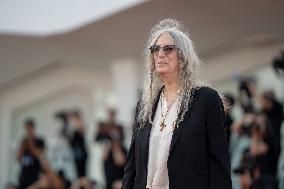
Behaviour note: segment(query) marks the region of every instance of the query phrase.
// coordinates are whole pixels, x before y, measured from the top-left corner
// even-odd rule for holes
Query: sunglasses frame
[[[150,46],[149,48],[151,52],[152,55],[156,55],[160,52],[161,48],[166,55],[170,54],[175,50],[177,50],[177,46],[173,44],[169,45],[166,45],[162,46],[154,44],[155,45]],[[157,49],[154,48],[157,47]]]

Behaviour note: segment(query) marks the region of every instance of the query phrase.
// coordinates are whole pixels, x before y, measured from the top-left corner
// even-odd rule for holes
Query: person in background
[[[16,158],[20,165],[20,166],[19,189],[25,189],[37,181],[39,178],[40,173],[41,169],[40,159],[42,158],[45,146],[44,141],[43,139],[35,135],[35,126],[36,128],[35,121],[32,119],[27,119],[24,124],[26,132],[26,134],[22,140],[20,146],[20,147],[17,152]]]
[[[40,159],[41,168],[41,172],[38,181],[37,181],[27,188],[28,189],[42,189],[46,188],[51,189],[64,189],[64,184],[59,175],[55,173],[55,172],[51,167],[48,161],[43,158]]]
[[[276,189],[275,180],[273,177],[268,177],[265,175],[260,167],[262,166],[260,161],[259,161],[253,157],[251,157],[247,150],[244,154],[241,164],[238,168],[234,169],[234,173],[238,175],[239,177],[240,185],[242,189]]]
[[[251,144],[249,149],[250,153],[250,155],[256,159],[260,166],[259,167],[264,176],[275,178],[276,177],[277,163],[278,163],[275,155],[278,153],[277,145],[276,142],[275,135],[264,113],[259,113],[254,116],[254,119],[252,124],[251,133]]]
[[[123,168],[125,164],[126,160],[126,153],[127,153],[125,148],[123,145],[123,132],[122,127],[114,126],[109,130],[109,134],[110,141],[105,145],[103,153],[104,167],[105,176],[106,180],[106,189],[110,189],[117,188],[122,179],[123,175]]]
[[[273,134],[275,138],[274,157],[275,155],[274,160],[276,163],[278,162],[281,149],[281,127],[283,119],[283,106],[275,97],[274,92],[269,90],[264,92],[260,95],[257,92],[256,87],[253,83],[249,83],[249,88],[250,92],[255,100],[260,105],[261,111],[266,117],[269,124],[271,126],[270,129]],[[274,169],[274,175],[276,175],[276,166]]]
[[[224,96],[224,100],[225,106],[224,105],[225,111],[225,124],[227,128],[226,131],[227,129],[227,142],[229,145],[231,133],[231,127],[234,121],[232,116],[231,114],[231,110],[234,105],[235,101],[233,96],[229,94],[225,94]]]
[[[123,141],[124,139],[124,134],[123,127],[119,124],[117,123],[116,118],[116,110],[113,108],[109,108],[107,114],[108,112],[108,119],[106,122],[102,121],[99,122],[98,127],[95,138],[95,141],[100,142],[106,142],[111,140],[110,134],[112,131],[113,130],[117,130],[117,129],[121,130],[122,138]]]
[[[105,122],[101,121],[98,123],[98,127],[95,137],[95,141],[98,142],[104,142],[110,140],[108,130],[109,130],[108,126]]]
[[[88,155],[85,140],[85,135],[84,137],[85,131],[85,126],[81,117],[80,113],[77,111],[71,111],[69,114],[68,118],[70,126],[73,127],[74,131],[69,139],[69,140],[73,155],[76,169],[77,175],[79,179],[84,178],[86,175],[86,170]]]
[[[112,132],[112,130],[116,130],[114,131],[115,133],[117,129],[118,130],[120,130],[120,133],[121,137],[120,135],[122,142],[124,139],[124,133],[123,126],[117,122],[116,118],[117,114],[117,112],[114,108],[110,108],[108,111],[108,121],[106,122],[108,130],[108,132],[109,136]]]

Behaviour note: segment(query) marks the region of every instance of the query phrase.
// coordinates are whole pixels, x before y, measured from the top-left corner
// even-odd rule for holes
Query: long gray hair
[[[177,126],[184,118],[186,111],[189,109],[194,91],[196,91],[192,89],[197,89],[204,85],[198,78],[198,73],[200,62],[188,33],[185,30],[180,22],[174,19],[163,19],[151,29],[145,48],[144,55],[145,58],[146,74],[142,96],[139,106],[138,118],[137,120],[142,127],[148,120],[151,123],[153,123],[152,117],[153,113],[152,111],[154,104],[157,99],[159,92],[163,85],[162,81],[160,79],[158,74],[155,69],[154,59],[152,54],[150,52],[149,47],[157,42],[158,39],[162,34],[167,33],[171,35],[178,50],[179,57],[180,71],[179,75],[182,86],[181,94],[179,100],[179,114],[180,116],[176,123]]]

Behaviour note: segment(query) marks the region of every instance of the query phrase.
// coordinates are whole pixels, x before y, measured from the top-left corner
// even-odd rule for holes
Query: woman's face
[[[154,56],[155,67],[156,71],[161,75],[168,74],[175,74],[179,73],[179,64],[177,48],[171,35],[167,33],[163,33],[158,39],[152,50],[153,58]]]

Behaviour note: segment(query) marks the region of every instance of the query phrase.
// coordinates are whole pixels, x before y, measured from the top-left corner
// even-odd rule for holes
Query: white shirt
[[[160,131],[161,127],[160,126],[162,120],[161,111],[162,111],[164,117],[167,110],[167,104],[166,99],[162,92],[156,111],[150,136],[149,147],[148,171],[146,188],[153,189],[168,189],[169,187],[168,171],[167,167],[167,163],[172,136],[174,129],[174,125],[173,125],[177,118],[178,114],[178,98],[174,103],[170,109],[164,123],[167,125],[164,127],[163,131]],[[161,100],[163,106],[163,110],[161,110]]]

